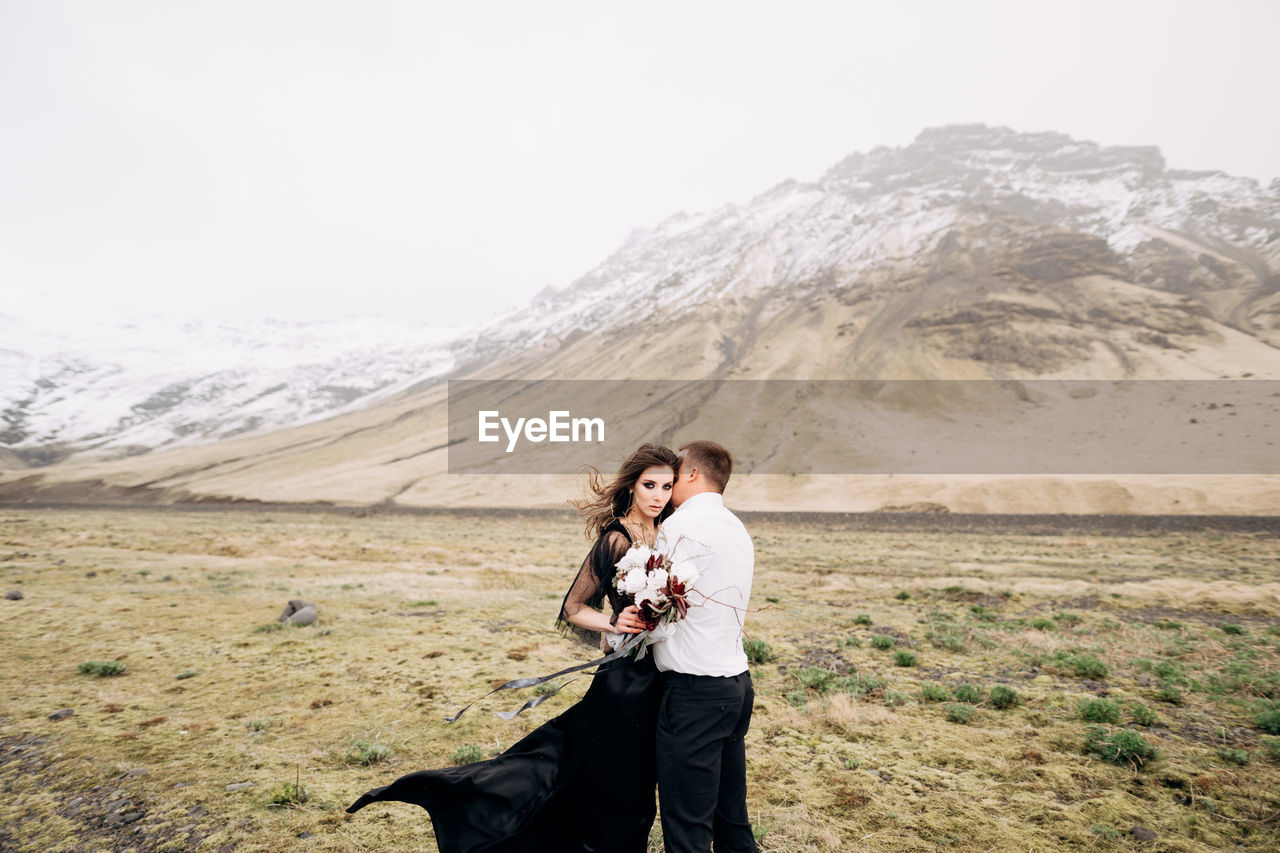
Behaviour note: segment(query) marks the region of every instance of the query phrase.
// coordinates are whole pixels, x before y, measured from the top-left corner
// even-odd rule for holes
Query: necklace
[[[656,540],[656,526],[651,533],[641,521],[634,519],[629,514],[620,519],[625,528],[632,534],[632,539],[648,547],[652,547]]]

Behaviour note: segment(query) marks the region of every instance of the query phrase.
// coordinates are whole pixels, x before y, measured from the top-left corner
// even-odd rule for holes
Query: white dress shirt
[[[689,597],[690,606],[686,617],[666,632],[666,638],[651,647],[658,670],[710,676],[735,676],[747,670],[747,658],[742,647],[743,625],[750,597],[754,566],[754,548],[752,540],[740,520],[724,506],[722,494],[706,491],[689,497],[661,526],[655,548],[678,563],[689,559],[701,572]]]

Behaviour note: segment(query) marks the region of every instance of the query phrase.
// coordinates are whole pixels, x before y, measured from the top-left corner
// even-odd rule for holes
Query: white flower
[[[664,590],[668,581],[668,572],[660,568],[652,571],[649,575],[649,585],[658,590]]]
[[[632,568],[623,576],[619,587],[621,592],[628,594],[634,594],[639,592],[644,589],[647,584],[647,576],[643,568]]]
[[[665,600],[665,596],[656,589],[650,587],[646,587],[635,595],[635,603],[637,607],[643,606],[646,602],[650,602],[659,607]]]
[[[641,545],[637,545],[630,548],[623,556],[616,565],[620,572],[627,573],[634,569],[641,569],[643,570],[650,556],[651,552],[647,546]]]
[[[692,586],[700,575],[700,573],[694,563],[690,561],[682,561],[671,568],[671,574],[688,587]]]

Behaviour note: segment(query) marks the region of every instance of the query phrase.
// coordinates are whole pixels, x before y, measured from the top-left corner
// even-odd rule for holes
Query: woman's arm
[[[562,607],[561,618],[574,625],[589,631],[624,633],[637,633],[641,628],[634,605],[619,612],[616,624],[610,617],[593,607],[591,602],[600,600],[599,579],[592,559],[596,556],[596,548],[584,561],[573,584],[565,598]],[[611,532],[605,541],[598,543],[597,548],[607,548],[610,564],[615,563],[627,550],[629,543],[621,533]]]
[[[636,607],[631,605],[621,611],[615,624],[610,622],[610,617],[601,612],[585,607],[570,615],[566,615],[566,620],[578,626],[591,631],[622,633],[638,633],[642,628]]]

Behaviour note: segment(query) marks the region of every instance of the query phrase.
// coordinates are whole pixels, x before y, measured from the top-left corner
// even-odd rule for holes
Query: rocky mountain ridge
[[[1024,134],[972,124],[926,131],[910,146],[851,155],[813,182],[787,181],[746,203],[695,215],[678,214],[650,229],[639,229],[595,269],[472,332],[392,352],[373,348],[364,355],[394,377],[381,386],[325,383],[365,390],[365,396],[317,410],[319,379],[298,383],[293,400],[276,391],[270,417],[246,430],[244,416],[262,416],[213,393],[202,400],[239,420],[212,419],[177,394],[161,418],[141,406],[157,389],[139,387],[129,409],[138,420],[88,437],[63,426],[61,451],[86,464],[105,453],[143,450],[136,437],[155,426],[152,447],[221,442],[94,469],[133,482],[160,483],[223,495],[264,495],[243,460],[230,479],[216,460],[271,450],[298,476],[295,492],[273,481],[273,500],[309,492],[334,500],[393,499],[427,504],[447,499],[421,486],[444,468],[442,378],[1280,378],[1280,181],[1264,189],[1255,181],[1216,173],[1169,170],[1155,148],[1108,148],[1053,133]],[[342,471],[360,471],[360,489],[336,487],[330,456],[315,457],[316,447],[348,447]],[[670,412],[667,438],[687,427],[716,428],[693,412]],[[28,425],[52,410],[37,393],[21,412]],[[8,446],[28,458],[42,446],[28,437]],[[67,400],[89,399],[69,386],[49,391]],[[198,467],[213,474],[171,476]],[[466,500],[484,502],[483,488]]]

